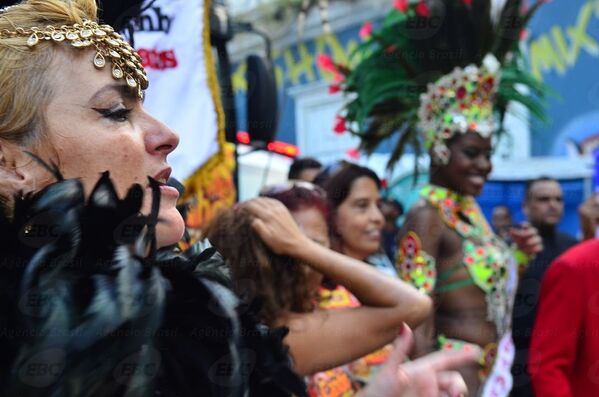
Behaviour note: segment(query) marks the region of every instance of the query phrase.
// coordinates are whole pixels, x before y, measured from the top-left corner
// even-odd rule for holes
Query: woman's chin
[[[185,231],[185,224],[183,218],[175,206],[167,209],[162,209],[159,213],[159,221],[156,229],[157,243],[157,247],[160,248],[172,245],[178,243]]]

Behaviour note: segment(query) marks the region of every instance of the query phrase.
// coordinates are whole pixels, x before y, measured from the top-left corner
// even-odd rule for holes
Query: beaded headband
[[[117,80],[124,79],[128,87],[136,89],[138,97],[143,99],[143,91],[150,85],[145,70],[141,64],[142,59],[126,40],[109,25],[100,25],[93,21],[85,20],[83,24],[65,25],[57,27],[49,25],[44,28],[34,27],[27,29],[17,27],[14,31],[0,30],[0,37],[6,38],[15,37],[27,37],[27,44],[31,49],[43,40],[59,43],[66,41],[74,48],[87,48],[92,46],[97,50],[92,62],[97,69],[103,69],[109,59],[112,64],[111,76]]]
[[[499,83],[499,74],[500,64],[494,56],[489,54],[484,59],[481,67],[470,65],[463,68],[456,68],[450,73],[442,77],[437,82],[428,85],[426,93],[421,94],[418,115],[419,120],[418,126],[424,137],[426,147],[432,150],[433,160],[441,164],[447,164],[449,160],[449,150],[446,145],[446,141],[458,133],[464,134],[469,131],[473,131],[486,138],[492,135],[498,126],[494,110],[494,103]]]

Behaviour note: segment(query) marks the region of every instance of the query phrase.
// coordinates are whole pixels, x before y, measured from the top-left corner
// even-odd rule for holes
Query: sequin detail
[[[426,185],[421,191],[421,195],[429,204],[438,209],[440,217],[447,226],[455,231],[463,241],[462,246],[464,253],[462,263],[467,269],[473,282],[484,291],[487,305],[487,319],[495,323],[498,335],[503,335],[509,325],[510,301],[507,286],[509,276],[508,269],[511,259],[511,252],[505,243],[494,234],[473,197],[460,195],[445,188],[433,185]]]
[[[483,349],[478,360],[480,367],[478,374],[481,381],[485,380],[494,366],[497,356],[497,343],[489,343]],[[476,345],[460,340],[448,338],[443,335],[439,335],[437,339],[439,349],[443,351],[456,350],[460,351],[462,350],[466,351],[473,348]]]
[[[410,231],[401,240],[399,246],[399,253],[397,257],[397,266],[400,278],[414,286],[420,291],[427,294],[431,294],[435,288],[436,276],[436,264],[434,258],[423,250],[421,240],[415,232]]]

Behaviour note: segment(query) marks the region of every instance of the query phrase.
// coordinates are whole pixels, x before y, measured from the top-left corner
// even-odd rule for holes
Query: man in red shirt
[[[599,205],[596,197],[592,197],[579,208],[584,237],[589,240],[574,247],[556,259],[547,271],[542,283],[539,307],[531,342],[528,368],[536,396],[546,397],[584,397],[599,396],[599,239],[593,239],[593,232],[599,224]]]

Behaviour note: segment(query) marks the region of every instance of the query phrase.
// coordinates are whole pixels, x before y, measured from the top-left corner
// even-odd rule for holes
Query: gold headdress
[[[96,51],[93,61],[94,66],[99,69],[103,69],[109,59],[112,64],[111,76],[116,80],[124,79],[129,87],[137,90],[138,97],[143,98],[143,91],[148,87],[149,83],[146,73],[141,63],[142,59],[126,40],[109,25],[100,25],[93,21],[85,20],[82,24],[64,25],[57,27],[50,25],[42,28],[34,27],[26,29],[18,27],[13,31],[5,29],[0,30],[0,37],[20,37],[27,38],[28,47],[33,48],[42,41],[52,41],[56,43],[65,42],[76,48],[83,48],[94,47]]]

